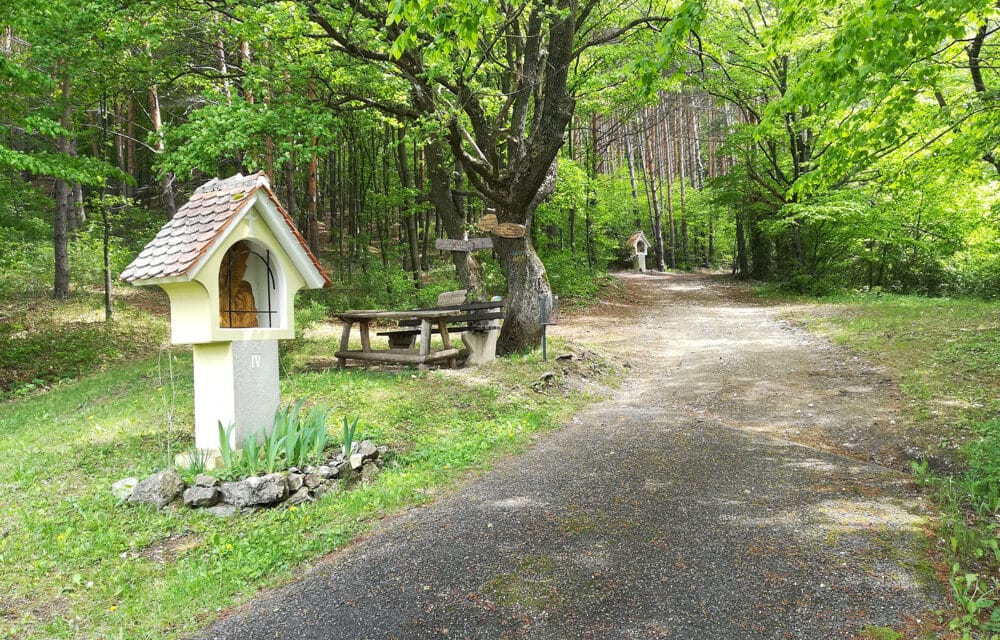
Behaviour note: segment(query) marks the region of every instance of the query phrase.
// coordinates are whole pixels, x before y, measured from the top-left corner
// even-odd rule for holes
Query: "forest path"
[[[567,427],[543,437],[526,454],[509,460],[447,498],[396,519],[299,582],[265,596],[205,632],[204,638],[502,638],[851,639],[866,626],[892,626],[915,638],[944,601],[922,557],[924,506],[903,475],[865,460],[883,450],[880,425],[892,423],[894,400],[886,376],[824,341],[779,320],[773,310],[747,301],[742,289],[706,275],[623,275],[624,298],[552,329],[629,359],[633,375],[613,397],[577,415]],[[851,458],[832,452],[839,447],[856,452]]]

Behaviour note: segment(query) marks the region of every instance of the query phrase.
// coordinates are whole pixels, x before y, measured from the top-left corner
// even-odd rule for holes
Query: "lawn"
[[[342,417],[359,418],[359,436],[390,446],[390,461],[375,483],[327,495],[314,504],[267,510],[225,519],[175,506],[161,510],[118,503],[109,490],[114,481],[129,475],[142,476],[164,467],[175,453],[192,447],[192,363],[188,347],[162,347],[156,356],[136,359],[100,357],[100,371],[77,380],[71,374],[10,390],[7,402],[0,405],[0,625],[0,638],[172,638],[203,627],[225,609],[251,598],[258,590],[291,580],[317,559],[338,550],[389,514],[429,501],[505,454],[524,449],[536,434],[557,427],[561,420],[595,397],[552,388],[539,394],[531,386],[546,371],[563,374],[536,354],[506,359],[472,371],[372,371],[362,369],[311,371],[304,365],[308,354],[327,350],[323,337],[298,341],[283,353],[282,396],[285,401],[301,398],[333,407],[329,430],[336,441]],[[117,331],[132,335],[142,323],[126,318],[113,327],[86,326],[88,332],[110,332],[92,348],[105,354]]]

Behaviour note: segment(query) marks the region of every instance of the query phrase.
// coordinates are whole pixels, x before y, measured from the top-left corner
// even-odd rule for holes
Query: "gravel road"
[[[370,537],[292,585],[267,594],[203,632],[202,638],[489,638],[852,639],[868,626],[889,626],[915,638],[945,601],[920,553],[927,508],[900,473],[876,463],[890,450],[886,439],[896,421],[894,387],[886,375],[828,343],[777,319],[772,309],[742,301],[741,290],[705,275],[622,275],[626,288],[621,300],[552,329],[629,361],[632,376],[610,399],[578,415],[567,427],[541,438],[533,448],[436,503],[391,520]]]

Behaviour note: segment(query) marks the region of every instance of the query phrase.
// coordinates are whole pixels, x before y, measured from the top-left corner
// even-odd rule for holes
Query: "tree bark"
[[[54,281],[53,294],[56,299],[66,299],[69,294],[69,267],[68,244],[73,194],[71,185],[61,178],[55,178],[55,211],[53,229],[54,267]],[[66,133],[70,130],[73,111],[71,100],[71,85],[69,74],[64,72],[60,84],[63,107],[60,117],[61,131],[56,140],[58,151],[69,156],[72,149],[72,141]]]
[[[543,301],[551,301],[552,291],[543,265],[532,246],[529,233],[525,233],[523,237],[514,239],[494,236],[494,247],[508,283],[507,310],[497,345],[498,354],[505,355],[530,350],[540,343],[542,329],[541,306]],[[553,162],[545,181],[524,212],[498,212],[498,219],[516,216],[526,221],[526,228],[530,229],[530,223],[537,206],[554,191],[556,179],[556,163]]]
[[[398,133],[399,138],[397,144],[397,168],[402,186],[406,193],[403,202],[403,225],[405,230],[411,274],[417,288],[421,287],[421,271],[419,245],[416,214],[412,197],[414,186],[405,139],[405,133],[402,129]]]
[[[150,85],[148,95],[152,131],[154,135],[154,151],[158,154],[162,154],[165,148],[162,132],[162,120],[157,85]],[[173,172],[164,172],[161,183],[162,187],[162,193],[161,206],[168,220],[173,218],[176,213],[176,207],[174,191],[174,177]]]
[[[450,238],[459,239],[463,237],[465,216],[463,211],[459,210],[451,191],[451,171],[446,162],[443,146],[438,140],[433,139],[424,146],[426,177],[429,187],[429,198]],[[482,267],[471,252],[451,252],[452,261],[456,269],[456,275],[471,300],[482,290]]]

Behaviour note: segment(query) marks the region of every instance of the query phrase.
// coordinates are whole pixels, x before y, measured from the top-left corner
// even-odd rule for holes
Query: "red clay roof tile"
[[[214,179],[198,188],[189,200],[146,246],[121,275],[122,279],[130,282],[180,276],[186,274],[198,261],[207,249],[223,232],[244,206],[248,198],[260,188],[270,198],[328,286],[330,281],[322,266],[309,250],[304,239],[269,187],[269,183],[263,172],[249,176],[236,175],[224,180]]]

